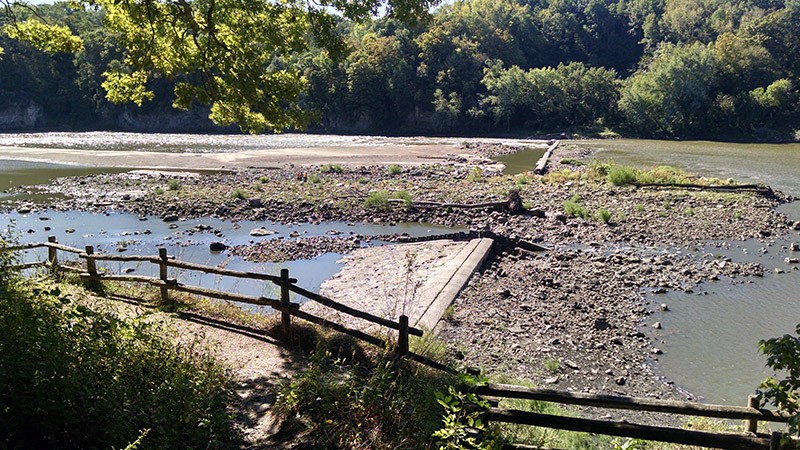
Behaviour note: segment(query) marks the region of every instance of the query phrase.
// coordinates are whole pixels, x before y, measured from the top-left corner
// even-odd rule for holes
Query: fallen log
[[[768,186],[755,184],[733,185],[706,185],[693,183],[673,184],[651,183],[633,183],[632,185],[638,188],[673,189],[680,189],[723,192],[753,192],[765,195],[774,195],[773,190]]]
[[[560,143],[561,142],[557,140],[550,146],[544,154],[539,160],[536,165],[534,171],[535,174],[540,175],[544,174],[547,163],[553,151],[557,148]]]

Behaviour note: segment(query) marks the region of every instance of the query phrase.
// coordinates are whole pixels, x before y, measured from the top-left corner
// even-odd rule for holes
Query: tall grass
[[[386,191],[380,190],[381,191],[376,191],[369,194],[365,201],[365,207],[383,209],[387,208],[389,205],[389,195]]]
[[[97,311],[72,299],[56,288],[21,280],[6,272],[0,279],[0,426],[0,448],[123,448],[137,441],[140,449],[226,448],[236,445],[238,441],[226,409],[229,398],[226,376],[218,365],[189,347],[178,348],[144,321],[123,319],[109,313]]]

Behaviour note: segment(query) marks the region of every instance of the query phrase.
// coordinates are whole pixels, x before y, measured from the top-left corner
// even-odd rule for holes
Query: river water
[[[649,296],[655,312],[648,322],[661,321],[663,328],[656,331],[644,323],[643,329],[651,335],[664,352],[653,364],[654,370],[709,402],[742,405],[768,372],[757,349],[759,340],[792,332],[800,319],[800,273],[783,263],[792,240],[800,240],[800,236],[794,234],[766,247],[767,253],[760,252],[765,243],[756,241],[725,243],[729,248],[721,248],[711,242],[704,248],[682,250],[701,254],[709,252],[739,262],[759,262],[765,267],[765,276],[735,284],[725,279],[696,286],[693,294],[678,292]],[[643,167],[671,165],[699,174],[748,183],[762,183],[800,197],[800,144],[737,144],[691,141],[614,140],[564,141],[562,145],[578,145],[592,148],[596,152],[589,158],[612,159],[619,163]],[[180,230],[159,229],[167,226],[156,219],[140,223],[136,217],[123,215],[89,217],[82,213],[71,213],[60,219],[56,213],[47,213],[51,218],[52,231],[44,232],[45,221],[32,214],[23,217],[5,216],[0,228],[16,217],[18,230],[34,229],[25,239],[41,240],[54,231],[65,242],[81,247],[100,238],[107,247],[116,246],[119,241],[130,240],[129,252],[149,253],[167,237],[173,236],[172,244],[190,239],[197,245],[171,245],[170,254],[206,264],[227,263],[229,268],[275,272],[281,267],[289,266],[291,273],[309,273],[304,286],[312,290],[338,270],[338,255],[328,254],[311,261],[292,262],[281,265],[258,265],[210,253],[206,247],[208,236],[174,237],[174,231],[185,231],[207,219],[180,223]],[[463,138],[400,138],[290,134],[274,136],[154,135],[125,133],[45,133],[0,135],[0,144],[43,147],[191,152],[226,152],[268,148],[449,143],[464,142]],[[19,184],[39,183],[60,176],[113,171],[113,169],[87,168],[0,160],[0,191]],[[502,158],[511,173],[531,169],[542,153],[541,147]],[[212,225],[221,229],[230,243],[246,242],[251,224],[241,224],[240,232],[233,229],[233,223],[216,223]],[[445,231],[422,224],[410,224],[405,232],[423,234]],[[781,208],[792,219],[800,219],[800,201]],[[264,288],[261,284],[242,288],[242,292],[261,295]],[[358,233],[383,234],[401,230],[363,229]],[[128,236],[123,233],[148,228],[153,234]],[[322,224],[346,232],[354,230],[346,224]],[[659,312],[659,303],[667,303],[671,311]],[[67,235],[64,231],[71,222],[76,232]],[[494,140],[519,145],[526,142],[518,140]],[[312,234],[327,231],[324,227],[316,230],[302,228]],[[774,274],[774,268],[782,268],[786,273]],[[219,284],[211,278],[201,283]]]

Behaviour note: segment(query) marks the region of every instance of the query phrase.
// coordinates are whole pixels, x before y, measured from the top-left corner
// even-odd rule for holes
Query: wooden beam
[[[730,419],[747,420],[756,420],[776,422],[787,422],[791,415],[766,409],[731,406],[713,405],[699,403],[604,395],[579,393],[535,388],[504,384],[490,383],[474,388],[474,392],[480,395],[509,398],[514,398],[615,409],[621,409],[679,414]]]
[[[529,425],[581,432],[585,432],[688,445],[712,448],[746,450],[765,450],[769,448],[771,438],[734,433],[711,432],[632,424],[627,423],[558,416],[523,411],[494,408],[488,408],[487,413],[490,421]]]

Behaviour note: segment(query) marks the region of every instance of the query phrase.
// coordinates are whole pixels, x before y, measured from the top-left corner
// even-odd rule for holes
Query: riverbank
[[[737,283],[762,273],[760,266],[735,264],[708,254],[679,253],[675,248],[691,248],[708,240],[770,239],[788,233],[792,224],[774,209],[789,199],[779,192],[772,195],[648,189],[613,185],[593,167],[559,163],[580,153],[568,149],[554,154],[549,175],[542,177],[531,175],[505,176],[493,168],[463,161],[443,161],[430,165],[341,167],[336,163],[311,167],[288,167],[274,170],[248,169],[188,176],[172,173],[142,172],[65,178],[43,187],[46,193],[67,196],[46,206],[60,210],[125,211],[140,215],[155,214],[166,220],[210,216],[224,219],[298,223],[338,221],[395,223],[422,222],[468,227],[547,244],[555,249],[542,255],[519,250],[499,254],[476,276],[455,302],[455,315],[443,328],[441,335],[453,359],[485,368],[489,374],[505,374],[555,388],[684,399],[688,394],[653,376],[647,368],[650,358],[658,358],[658,342],[651,342],[640,329],[651,312],[644,303],[644,292],[656,290],[691,290],[704,280],[732,277]],[[406,205],[414,202],[479,203],[503,201],[516,188],[528,210],[520,215],[501,210]],[[275,256],[296,251],[297,245],[284,248],[288,240],[275,246]],[[35,211],[43,205],[17,202],[13,207]],[[244,253],[269,255],[270,248],[245,249]],[[332,245],[347,245],[348,235]],[[703,184],[710,180],[692,179]]]

